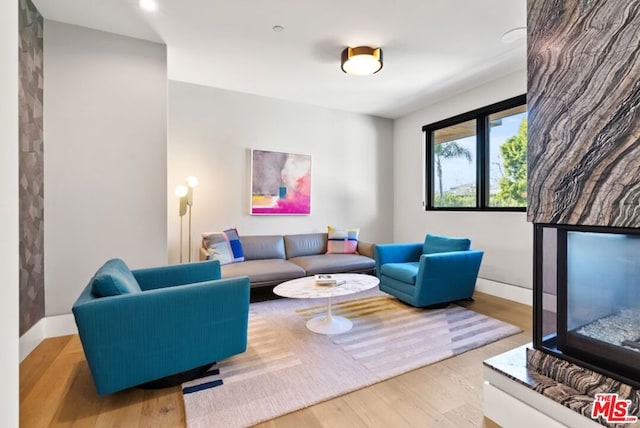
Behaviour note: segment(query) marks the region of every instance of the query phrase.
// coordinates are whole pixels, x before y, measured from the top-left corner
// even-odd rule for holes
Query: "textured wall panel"
[[[640,227],[640,0],[528,0],[528,66],[529,152],[528,220],[533,222],[628,227]]]
[[[30,0],[19,0],[19,76],[20,80],[19,91],[19,227],[20,245],[20,336],[45,315],[44,285],[44,227],[43,223],[44,211],[44,194],[43,190],[44,178],[43,151],[43,18]]]

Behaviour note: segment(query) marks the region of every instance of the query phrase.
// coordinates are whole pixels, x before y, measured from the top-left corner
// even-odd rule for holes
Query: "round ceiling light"
[[[147,11],[153,12],[157,10],[158,6],[155,0],[139,0],[139,7]]]
[[[378,72],[383,67],[382,50],[379,48],[372,48],[367,46],[353,47],[346,47],[342,52],[341,59],[341,68],[346,74],[363,75],[371,75]]]

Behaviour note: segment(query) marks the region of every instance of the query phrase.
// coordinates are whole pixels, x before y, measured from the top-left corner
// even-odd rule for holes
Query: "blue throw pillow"
[[[447,252],[458,251],[465,251],[470,249],[470,239],[466,238],[456,238],[427,234],[423,247],[423,254],[427,254]]]
[[[102,297],[113,296],[131,293],[141,292],[139,285],[127,265],[120,259],[115,258],[108,261],[97,271],[92,280],[92,294],[97,297]]]
[[[244,256],[242,247],[237,230],[237,229],[233,228],[229,229],[223,231],[227,237],[233,256],[233,262],[237,262],[244,261]]]

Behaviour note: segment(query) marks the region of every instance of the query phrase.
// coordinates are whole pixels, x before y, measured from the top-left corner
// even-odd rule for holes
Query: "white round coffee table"
[[[378,286],[379,282],[378,277],[362,274],[334,274],[333,277],[339,282],[344,280],[345,283],[337,285],[323,285],[317,284],[313,276],[291,280],[280,284],[273,289],[273,292],[279,296],[291,298],[327,298],[327,310],[325,314],[313,318],[308,321],[306,325],[308,329],[314,332],[322,334],[337,334],[346,332],[352,328],[352,322],[348,319],[344,317],[338,316],[332,314],[332,305],[331,301],[332,297],[347,295],[367,290]]]

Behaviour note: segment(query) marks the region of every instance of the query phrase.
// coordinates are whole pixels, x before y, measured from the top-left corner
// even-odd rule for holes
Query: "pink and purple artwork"
[[[251,153],[252,169],[251,185],[252,189],[250,211],[251,215],[309,215],[311,206],[311,155],[306,155],[253,149]]]

